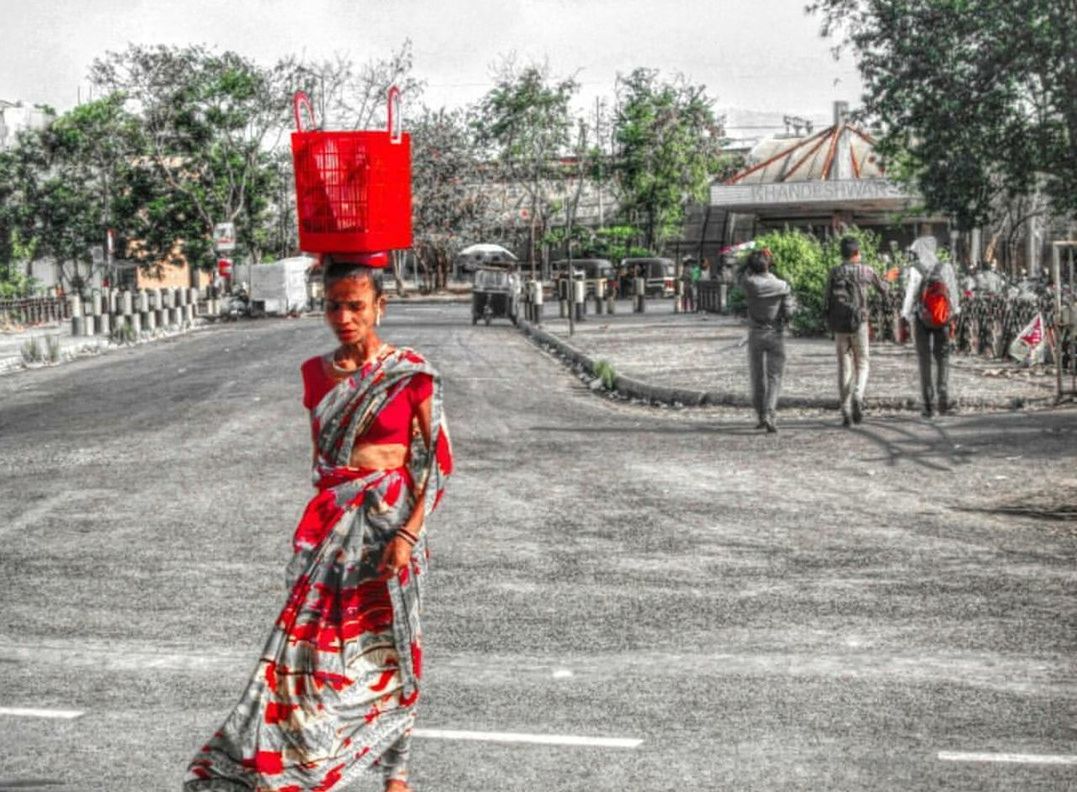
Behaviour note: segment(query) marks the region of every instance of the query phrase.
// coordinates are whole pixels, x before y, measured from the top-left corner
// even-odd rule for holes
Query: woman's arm
[[[426,482],[416,495],[411,513],[394,538],[387,544],[380,568],[382,572],[392,575],[409,564],[414,544],[422,531],[425,515],[425,504]],[[431,443],[431,427],[432,395],[420,403],[413,414],[418,423],[424,444],[430,453],[434,453]]]

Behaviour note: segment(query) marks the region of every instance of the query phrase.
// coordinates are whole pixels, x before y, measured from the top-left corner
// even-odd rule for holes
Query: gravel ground
[[[615,315],[590,315],[569,338],[567,320],[557,319],[556,306],[546,306],[544,329],[564,339],[592,359],[608,361],[618,373],[649,383],[724,393],[750,394],[746,347],[737,345],[747,336],[747,329],[739,319],[709,314],[672,314],[672,301],[651,301],[646,314],[631,314],[628,301],[619,301]],[[1030,370],[1005,361],[965,356],[952,357],[951,390],[962,406],[972,408],[1044,402],[1055,397],[1055,374],[1042,367]],[[837,399],[837,362],[832,340],[788,337],[783,396]],[[870,408],[872,396],[903,400],[919,410],[920,397],[917,361],[914,346],[881,343],[872,345],[867,402]]]

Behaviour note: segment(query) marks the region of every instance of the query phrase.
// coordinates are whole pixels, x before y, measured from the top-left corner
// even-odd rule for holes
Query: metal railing
[[[54,297],[25,298],[0,300],[0,323],[30,326],[65,320],[71,317],[70,308],[67,299]]]

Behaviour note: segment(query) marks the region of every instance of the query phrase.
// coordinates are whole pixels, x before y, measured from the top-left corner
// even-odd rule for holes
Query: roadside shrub
[[[38,337],[32,337],[24,342],[20,351],[24,363],[37,363],[44,361],[44,355]]]
[[[601,379],[603,386],[606,390],[613,390],[616,373],[612,365],[608,362],[604,360],[600,360],[595,363],[595,373],[597,377]]]
[[[870,231],[853,227],[842,234],[823,241],[799,231],[773,231],[755,239],[756,247],[769,248],[774,258],[773,272],[779,277],[789,282],[799,308],[791,321],[791,329],[798,335],[825,335],[828,331],[823,309],[824,295],[830,269],[841,263],[840,240],[845,235],[856,237],[860,243],[862,262],[881,272],[883,266],[879,254],[878,236]]]
[[[51,335],[46,337],[46,358],[49,363],[55,364],[60,361],[61,353],[61,348],[60,337],[57,335]]]

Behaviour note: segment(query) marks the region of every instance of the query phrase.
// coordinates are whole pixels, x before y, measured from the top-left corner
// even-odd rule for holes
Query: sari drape
[[[435,370],[416,352],[402,347],[378,359],[370,370],[345,379],[323,397],[310,416],[318,454],[312,471],[317,494],[309,501],[294,534],[292,558],[286,571],[289,594],[240,701],[190,763],[184,787],[187,792],[325,792],[342,787],[363,771],[380,764],[387,778],[406,777],[407,756],[422,672],[421,602],[428,557],[425,531],[421,532],[409,565],[387,579],[376,571],[388,542],[409,517],[419,495],[425,491],[425,517],[438,505],[452,467],[451,445],[443,419],[441,381]],[[414,428],[407,466],[391,470],[366,470],[347,467],[354,441],[412,377],[422,372],[432,377],[430,444]]]

